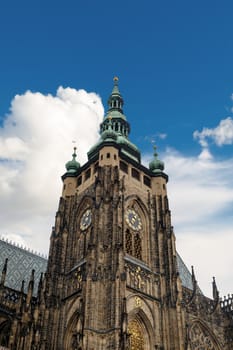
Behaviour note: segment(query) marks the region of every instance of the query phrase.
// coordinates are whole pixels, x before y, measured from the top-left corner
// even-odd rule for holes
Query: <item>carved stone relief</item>
[[[215,345],[214,341],[209,333],[205,330],[197,323],[194,325],[193,325],[190,331],[190,341],[191,349],[194,350],[219,350],[219,348]]]

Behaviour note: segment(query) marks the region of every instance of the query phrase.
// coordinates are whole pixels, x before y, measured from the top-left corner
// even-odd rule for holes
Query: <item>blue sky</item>
[[[223,293],[232,292],[233,286],[229,281],[233,276],[221,271],[230,261],[226,260],[226,246],[232,242],[232,224],[233,184],[232,180],[233,138],[232,134],[233,82],[233,24],[232,19],[233,1],[126,1],[111,2],[107,1],[22,1],[2,2],[0,12],[0,155],[3,178],[6,182],[3,199],[9,201],[9,208],[18,212],[21,202],[13,204],[13,195],[22,193],[16,188],[16,178],[25,176],[31,182],[34,166],[39,171],[48,165],[49,150],[45,149],[43,154],[36,153],[34,131],[39,140],[36,147],[42,149],[40,142],[49,142],[58,129],[58,120],[51,118],[51,111],[61,113],[44,98],[50,93],[51,100],[68,101],[72,104],[76,93],[65,88],[81,89],[99,94],[105,106],[112,87],[113,75],[119,76],[121,91],[125,100],[125,113],[131,125],[131,140],[139,146],[146,162],[152,153],[151,140],[155,139],[161,157],[166,162],[166,169],[170,178],[171,204],[178,248],[187,263],[196,265],[203,284],[216,273],[222,286]],[[1,216],[5,235],[45,252],[48,246],[36,241],[34,224],[29,220],[26,208],[33,204],[38,213],[46,198],[41,198],[36,192],[33,196],[29,194],[23,198],[24,210],[12,226],[10,215]],[[97,119],[83,119],[83,134],[88,135],[90,144],[95,141],[98,124],[102,117],[101,100],[97,100]],[[48,212],[41,212],[34,221],[38,222],[47,215],[48,219],[41,230],[49,232],[57,204],[57,194],[54,202],[47,201]],[[59,149],[61,165],[69,153],[73,136],[80,143],[79,147],[84,150],[87,145],[78,131],[71,136],[67,130],[65,152]],[[210,263],[208,275],[201,275],[206,259],[204,247],[209,247],[211,241],[216,243],[210,250]],[[221,266],[217,272],[215,264],[220,230],[221,234]],[[83,104],[89,105],[89,94],[77,97],[80,109]],[[63,170],[54,164],[53,169],[47,169],[58,179]],[[10,117],[18,126],[14,132],[6,123]],[[49,120],[50,127],[38,135],[41,125]],[[38,166],[29,162],[27,157],[35,150],[34,159]],[[197,257],[192,250],[194,245],[199,253],[203,247],[202,257]],[[56,140],[51,155],[57,157]],[[59,85],[65,89],[57,93]],[[26,190],[22,181],[20,190]],[[15,181],[7,183],[9,177]],[[12,136],[17,138],[11,144]],[[190,211],[184,214],[186,206]],[[43,122],[42,115],[48,117]],[[38,113],[33,117],[36,107]],[[32,93],[25,95],[29,89]],[[162,139],[161,134],[167,135]],[[193,137],[195,130],[197,137]]]

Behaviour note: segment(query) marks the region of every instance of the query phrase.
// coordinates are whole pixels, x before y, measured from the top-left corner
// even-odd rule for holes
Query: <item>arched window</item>
[[[126,230],[125,239],[125,245],[126,253],[133,256],[138,259],[142,260],[142,245],[141,238],[138,232],[132,232],[132,231],[128,229]]]
[[[10,331],[11,326],[10,322],[6,321],[7,322],[3,322],[0,326],[0,345],[6,347],[8,346]]]
[[[138,321],[137,320],[133,320],[129,323],[128,328],[128,332],[130,336],[130,345],[129,349],[132,350],[145,350],[145,343],[142,329]]]
[[[137,233],[136,232],[134,239],[134,254],[136,258],[141,260],[142,259],[142,255],[141,240],[140,235]]]
[[[126,240],[125,238],[126,244],[125,242],[126,246],[126,252],[130,255],[134,254],[133,253],[132,246],[132,234],[128,228],[126,231]]]

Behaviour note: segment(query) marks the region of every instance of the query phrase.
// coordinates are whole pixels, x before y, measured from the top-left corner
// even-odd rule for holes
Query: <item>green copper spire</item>
[[[119,135],[121,135],[127,138],[130,131],[130,127],[123,112],[123,105],[124,103],[123,98],[119,90],[118,84],[119,80],[118,77],[114,77],[113,82],[114,80],[114,84],[112,92],[108,100],[108,110],[103,122],[100,126],[100,131],[101,135],[107,129],[108,129],[109,120],[111,119],[112,129]]]
[[[158,173],[163,172],[164,168],[164,163],[158,159],[158,154],[156,150],[157,150],[157,148],[155,144],[154,146],[154,159],[149,163],[149,167],[152,172],[154,173]]]
[[[130,132],[130,126],[123,113],[123,109],[124,101],[119,89],[118,85],[119,81],[118,77],[114,77],[113,81],[114,85],[110,96],[108,100],[108,109],[103,121],[100,125],[100,139],[97,144],[92,147],[88,153],[88,159],[93,158],[97,153],[99,149],[103,144],[110,143],[115,143],[119,149],[119,146],[122,153],[123,153],[135,161],[140,163],[140,152],[136,146],[129,141],[128,136]]]
[[[77,155],[76,153],[76,149],[78,148],[74,147],[74,153],[72,155],[72,160],[67,162],[66,165],[67,173],[72,174],[76,172],[80,167],[80,162],[79,164],[76,160]]]
[[[109,112],[112,111],[118,111],[123,114],[123,106],[124,102],[119,90],[118,83],[119,79],[118,77],[114,77],[113,82],[114,80],[114,86],[111,94],[108,100]]]

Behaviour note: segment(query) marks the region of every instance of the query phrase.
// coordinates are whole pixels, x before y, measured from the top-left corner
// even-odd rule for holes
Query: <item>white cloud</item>
[[[212,139],[217,146],[228,145],[233,144],[233,121],[231,117],[227,117],[227,118],[220,121],[219,125],[215,128],[211,129],[212,128],[205,128],[200,132],[196,130],[193,134],[194,138],[199,140],[199,142],[202,146],[203,147],[207,147],[208,143],[207,139]]]
[[[5,209],[0,211],[1,229],[1,234],[7,237],[14,237],[16,241],[43,252],[47,251],[48,247],[51,226],[54,224],[53,220],[57,207],[62,185],[60,177],[65,171],[65,163],[71,159],[72,149],[72,140],[75,140],[78,151],[78,161],[82,163],[86,162],[86,151],[97,141],[99,125],[102,120],[104,111],[100,97],[94,93],[89,93],[85,91],[59,87],[55,96],[27,91],[24,95],[16,95],[12,102],[9,115],[6,117],[4,125],[0,130],[0,206]]]
[[[167,138],[167,134],[166,133],[158,132],[158,133],[151,135],[144,136],[144,140],[149,141],[151,143],[155,143],[157,139],[165,140]]]
[[[199,156],[195,157],[186,157],[179,153],[171,150],[168,150],[163,159],[165,161],[166,169],[170,177],[169,188],[171,192],[171,197],[174,202],[175,218],[177,224],[187,222],[185,223],[195,224],[200,219],[214,216],[223,211],[231,204],[233,204],[233,185],[231,173],[233,175],[233,162],[231,159],[226,161],[218,161],[208,158],[203,158]]]
[[[233,239],[233,218],[232,214],[233,198],[233,183],[232,179],[233,169],[233,159],[218,161],[211,157],[188,157],[169,149],[163,157],[170,180],[168,184],[168,193],[172,215],[172,220],[177,238],[177,249],[189,268],[193,264],[196,268],[197,278],[200,286],[206,294],[211,295],[211,284],[212,276],[216,276],[221,295],[232,292],[232,287],[233,273],[230,267],[233,266],[233,257],[231,250]]]
[[[217,223],[204,223],[200,221],[199,225],[190,227],[187,226],[183,229],[180,227],[175,230],[177,235],[177,248],[183,259],[189,268],[194,265],[196,277],[199,285],[205,294],[211,297],[212,295],[212,286],[211,288],[212,277],[215,276],[218,288],[222,297],[232,292],[232,285],[233,275],[231,267],[233,266],[232,247],[233,243],[232,222],[225,225],[224,220]]]
[[[158,138],[159,138],[163,140],[167,138],[167,134],[165,133],[159,133],[157,134]]]
[[[165,164],[165,172],[169,175],[168,190],[168,195],[172,217],[172,222],[175,232],[177,249],[189,269],[194,265],[199,285],[205,294],[211,296],[211,288],[212,276],[216,276],[216,280],[222,296],[232,292],[232,287],[233,273],[231,267],[233,263],[232,247],[233,241],[233,217],[232,213],[233,199],[233,182],[232,178],[233,170],[233,159],[223,160],[225,161],[216,160],[205,147],[198,156],[186,156],[169,147],[164,154],[160,154],[159,158],[163,160]],[[147,155],[144,158],[144,163],[148,164],[152,157]]]

